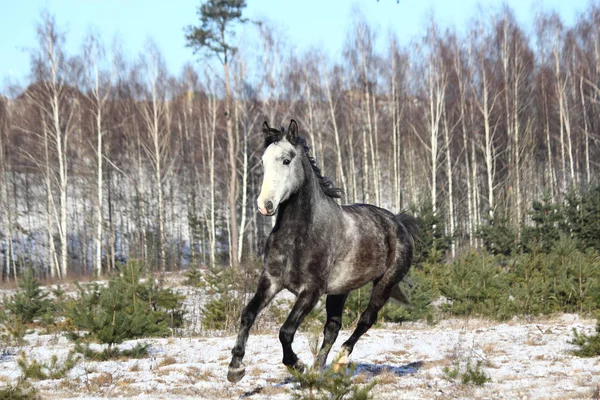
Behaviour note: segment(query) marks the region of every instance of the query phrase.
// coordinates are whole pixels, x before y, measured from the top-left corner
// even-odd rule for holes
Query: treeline
[[[108,47],[94,34],[86,39],[79,54],[65,53],[65,36],[50,15],[44,15],[38,27],[38,48],[32,52],[29,82],[0,98],[0,246],[3,276],[6,280],[29,268],[44,278],[109,271],[128,259],[139,259],[156,270],[176,269],[188,265],[241,265],[260,254],[272,220],[257,216],[255,202],[260,186],[261,122],[266,119],[275,126],[297,119],[322,170],[345,192],[344,202],[369,202],[395,211],[429,203],[434,217],[443,222],[445,236],[450,237],[448,254],[454,256],[461,249],[488,246],[477,232],[501,219],[514,234],[514,243],[520,243],[533,223],[528,206],[545,194],[552,203],[563,203],[568,193],[578,193],[598,181],[600,146],[600,7],[592,2],[573,26],[565,26],[556,13],[539,14],[526,30],[506,7],[474,19],[464,34],[441,30],[433,19],[423,30],[423,36],[403,47],[392,33],[382,38],[357,12],[341,55],[327,55],[313,49],[300,53],[292,51],[268,23],[257,24],[260,46],[239,41],[217,72],[205,62],[187,65],[177,77],[166,70],[160,50],[150,41],[138,58],[128,57],[116,46]]]

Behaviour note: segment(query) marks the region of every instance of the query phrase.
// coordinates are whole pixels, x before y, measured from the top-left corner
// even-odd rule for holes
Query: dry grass
[[[372,376],[371,375],[364,372],[362,372],[354,377],[353,379],[353,383],[358,384],[364,384],[368,382],[372,379]]]
[[[486,343],[482,348],[485,354],[498,354],[496,351],[496,343]]]
[[[190,382],[194,383],[198,381],[208,381],[214,379],[216,376],[211,370],[207,369],[202,370],[196,367],[189,367],[184,373]]]
[[[137,372],[141,370],[141,369],[138,363],[133,364],[129,369],[129,372]]]
[[[398,376],[391,371],[387,369],[384,369],[377,377],[376,379],[379,385],[387,385],[396,383],[398,379]]]
[[[389,355],[394,356],[400,358],[409,354],[411,354],[406,350],[394,350],[389,353]]]
[[[70,391],[74,391],[79,389],[79,384],[82,382],[78,379],[64,379],[60,380],[57,386],[58,388]]]
[[[264,373],[265,373],[265,371],[258,367],[252,367],[248,373],[249,376],[255,377],[259,376]]]
[[[114,378],[112,374],[107,372],[103,372],[98,375],[94,377],[89,380],[88,385],[91,388],[98,388],[107,387],[113,384],[114,380]],[[89,390],[92,391],[96,391],[93,389]]]
[[[162,367],[175,364],[177,363],[177,361],[174,357],[170,356],[166,356],[168,357],[163,358],[158,365],[159,368]]]
[[[438,368],[442,368],[448,366],[452,364],[452,360],[449,358],[443,358],[443,359],[427,361],[423,363],[423,369],[428,370],[426,369]]]
[[[282,386],[266,386],[261,390],[260,394],[269,398],[272,396],[288,392],[286,388]]]
[[[160,376],[161,377],[169,375],[174,370],[171,368],[166,368],[162,369],[155,369],[154,371],[154,375],[158,377]]]
[[[131,378],[123,378],[117,382],[117,386],[123,388],[121,387],[126,387],[133,383],[135,383],[135,379]]]
[[[522,379],[522,376],[515,374],[510,374],[512,375],[507,375],[498,380],[498,382],[509,381],[517,381]]]
[[[546,344],[546,342],[543,337],[542,335],[536,334],[537,335],[528,334],[528,335],[526,342],[524,343],[530,346],[541,346]]]

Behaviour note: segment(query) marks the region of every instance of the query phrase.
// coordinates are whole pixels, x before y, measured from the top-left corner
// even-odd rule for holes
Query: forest
[[[599,241],[585,242],[569,221],[582,220],[581,200],[590,197],[590,215],[600,216],[598,181],[600,150],[600,8],[592,2],[570,27],[554,12],[540,13],[524,27],[507,6],[474,15],[468,28],[442,30],[432,17],[419,36],[403,46],[398,38],[370,25],[358,10],[354,13],[342,54],[325,54],[316,48],[293,52],[283,33],[267,21],[255,24],[260,44],[254,47],[233,33],[245,23],[242,0],[237,13],[222,21],[226,40],[213,47],[195,26],[181,31],[190,47],[190,61],[177,76],[167,70],[159,48],[150,39],[138,55],[130,55],[90,33],[76,55],[65,51],[66,35],[50,13],[43,13],[37,26],[38,47],[31,51],[30,75],[24,86],[8,87],[0,98],[0,252],[3,280],[14,280],[27,270],[42,279],[103,275],[134,259],[156,272],[193,268],[243,269],[257,264],[274,220],[257,214],[256,202],[261,182],[262,122],[287,127],[291,118],[296,120],[321,168],[345,193],[342,203],[369,202],[396,212],[410,208],[423,222],[423,260],[447,262],[479,250],[499,257],[548,251],[568,235],[587,256],[591,266],[598,264]]]

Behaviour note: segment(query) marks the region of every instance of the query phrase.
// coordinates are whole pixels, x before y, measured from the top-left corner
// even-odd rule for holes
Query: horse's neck
[[[277,224],[280,228],[289,227],[297,231],[302,231],[302,227],[310,225],[313,230],[319,227],[319,218],[315,218],[318,214],[323,212],[325,208],[331,207],[331,202],[323,192],[315,178],[305,183],[302,188],[282,205],[277,215]]]

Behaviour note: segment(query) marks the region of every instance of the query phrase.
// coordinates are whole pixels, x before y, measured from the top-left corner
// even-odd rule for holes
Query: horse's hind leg
[[[364,311],[361,315],[356,328],[348,340],[343,345],[336,359],[336,366],[334,366],[334,370],[340,369],[339,367],[348,363],[348,357],[352,352],[355,345],[358,340],[376,321],[379,310],[382,308],[390,297],[392,290],[397,283],[395,280],[391,281],[386,279],[385,275],[380,281],[374,283],[373,291],[372,291],[369,303]]]
[[[326,362],[329,352],[337,337],[342,324],[342,314],[344,305],[347,298],[348,294],[342,294],[338,295],[328,295],[326,299],[326,304],[327,320],[324,329],[324,337],[322,346],[316,358],[315,366],[319,368],[323,368]]]
[[[245,374],[245,367],[242,361],[245,353],[245,349],[250,329],[254,323],[255,319],[261,310],[268,305],[273,298],[281,289],[279,282],[275,281],[264,271],[259,281],[256,293],[242,312],[241,318],[241,322],[237,340],[232,350],[232,359],[229,365],[227,379],[231,382],[235,383],[242,379]]]

